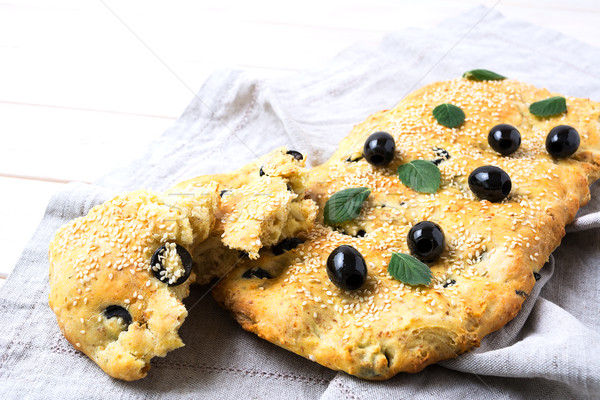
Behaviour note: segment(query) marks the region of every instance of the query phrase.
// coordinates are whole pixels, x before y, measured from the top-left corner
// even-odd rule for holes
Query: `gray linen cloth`
[[[44,218],[5,285],[0,288],[0,398],[198,398],[321,399],[538,398],[600,398],[600,288],[600,185],[592,185],[593,201],[584,208],[548,264],[519,315],[504,328],[486,338],[479,349],[413,375],[401,373],[386,382],[367,382],[327,369],[247,333],[206,294],[207,287],[198,287],[186,301],[190,314],[180,332],[186,346],[154,361],[148,377],[138,382],[122,382],[108,377],[95,364],[71,347],[61,335],[48,304],[47,245],[60,225],[118,193],[141,188],[164,189],[184,179],[236,168],[282,145],[306,153],[314,166],[324,161],[353,126],[377,110],[390,108],[410,91],[432,81],[454,78],[472,68],[487,68],[564,94],[600,100],[599,50],[548,29],[509,19],[482,6],[431,29],[408,29],[387,35],[377,48],[350,47],[325,65],[280,79],[258,80],[241,71],[219,71],[208,80],[174,126],[149,147],[142,158],[121,167],[92,185],[70,184],[50,201]]]

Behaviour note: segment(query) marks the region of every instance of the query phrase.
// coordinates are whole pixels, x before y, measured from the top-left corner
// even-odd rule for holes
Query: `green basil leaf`
[[[441,174],[437,165],[430,161],[422,160],[415,160],[413,161],[399,166],[397,170],[398,175],[403,184],[411,188],[416,191],[424,193],[434,193],[438,190],[441,183]]]
[[[388,272],[391,276],[400,281],[412,285],[428,285],[431,281],[432,276],[430,268],[425,264],[413,257],[409,255],[401,253],[392,253],[392,256],[388,265]]]
[[[530,105],[529,110],[533,115],[540,117],[546,117],[556,115],[567,111],[566,98],[559,96],[555,96],[541,101],[535,102]]]
[[[436,120],[440,124],[449,128],[453,128],[457,127],[463,123],[465,118],[464,112],[458,107],[454,105],[448,103],[444,103],[437,106],[433,109],[433,115]]]
[[[351,220],[355,218],[359,215],[363,203],[367,198],[371,192],[371,189],[364,187],[352,188],[342,190],[333,194],[326,202],[324,210],[324,220],[327,225],[331,225]]]
[[[483,69],[473,69],[475,70],[468,71],[463,74],[463,78],[475,81],[503,80],[507,78],[506,77],[491,71]]]

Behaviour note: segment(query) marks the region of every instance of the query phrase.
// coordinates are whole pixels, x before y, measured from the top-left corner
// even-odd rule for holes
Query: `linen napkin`
[[[154,361],[148,377],[132,383],[111,379],[62,337],[48,303],[48,244],[59,226],[118,193],[142,188],[163,190],[184,179],[234,169],[284,144],[307,155],[312,166],[325,161],[352,126],[379,109],[390,108],[409,92],[432,81],[454,78],[473,68],[485,68],[567,95],[600,99],[600,50],[551,30],[508,18],[481,6],[431,29],[407,29],[386,35],[378,47],[352,46],[321,66],[279,79],[257,79],[242,71],[227,70],[214,73],[174,125],[148,148],[142,157],[117,169],[91,185],[69,184],[51,199],[44,217],[7,282],[0,289],[0,398],[117,398],[132,399],[177,398],[336,399],[525,398],[600,398],[600,315],[597,309],[600,298],[600,185],[592,185],[593,201],[585,207],[552,257],[519,315],[501,330],[487,337],[478,349],[415,374],[399,374],[386,382],[369,382],[327,369],[247,333],[207,295],[208,287],[196,287],[185,303],[190,313],[180,332],[186,346]]]

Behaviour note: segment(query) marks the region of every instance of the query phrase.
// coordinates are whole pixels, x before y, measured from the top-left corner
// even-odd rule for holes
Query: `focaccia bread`
[[[119,196],[94,208],[85,216],[71,221],[59,230],[50,245],[50,305],[55,313],[62,333],[76,348],[86,354],[111,376],[126,380],[135,380],[145,376],[150,367],[150,359],[182,346],[182,342],[177,333],[188,312],[180,300],[188,296],[191,283],[208,283],[212,278],[226,274],[240,259],[258,257],[258,250],[310,229],[317,214],[316,203],[303,197],[307,176],[304,157],[300,153],[279,149],[231,174],[207,176],[188,181],[164,193],[138,191]]]
[[[286,240],[287,246],[261,249],[257,260],[242,260],[211,292],[245,329],[284,348],[330,368],[373,380],[387,379],[401,371],[416,372],[433,363],[453,357],[479,345],[483,337],[499,329],[516,315],[536,282],[536,276],[565,233],[565,227],[590,197],[588,185],[600,177],[600,103],[566,96],[567,111],[543,118],[531,114],[530,105],[553,96],[546,90],[512,80],[477,81],[461,78],[426,86],[405,98],[393,109],[376,113],[353,129],[327,163],[311,170],[306,196],[318,203],[320,212],[314,228],[296,240]],[[438,166],[442,184],[431,194],[405,185],[396,169],[417,160],[429,160]],[[392,254],[421,255],[432,276],[428,284],[407,284],[391,275]],[[357,216],[337,223],[334,216],[324,215],[328,199],[344,189],[362,190],[367,196]],[[489,172],[490,166],[500,167],[511,179],[496,188],[499,199],[469,185],[470,176],[480,167]],[[490,131],[499,124],[507,124],[520,132],[520,147],[506,156],[491,147]],[[366,272],[356,272],[355,264],[362,264],[347,247],[343,248],[352,274],[341,286],[333,283],[328,272],[342,246],[351,246],[363,256]],[[388,132],[395,146],[386,166],[381,154],[367,161],[365,143],[375,132]],[[437,224],[443,233],[443,241],[410,248],[411,228],[424,221]],[[566,124],[579,132],[580,144],[573,155],[565,155],[560,143],[550,143],[549,131]],[[449,103],[463,111],[465,121],[454,127],[441,116],[434,116],[434,108]],[[508,153],[514,142],[498,142],[500,151]],[[442,253],[429,260],[427,254],[434,246]]]
[[[476,81],[462,78],[427,86],[406,97],[393,110],[378,112],[353,129],[327,163],[306,172],[302,153],[280,149],[232,173],[194,178],[164,193],[135,192],[115,198],[62,227],[50,245],[50,303],[65,337],[113,377],[134,381],[146,375],[150,359],[184,345],[176,333],[187,314],[182,302],[192,283],[207,283],[214,277],[224,278],[211,292],[218,302],[230,311],[242,327],[278,345],[328,367],[368,379],[386,379],[401,371],[416,372],[428,365],[455,356],[478,345],[484,336],[501,328],[516,315],[534,285],[538,272],[563,237],[565,226],[589,199],[588,184],[600,177],[600,104],[588,100],[566,97],[566,112],[552,104],[548,118],[532,115],[533,103],[552,97],[548,91],[512,80]]]

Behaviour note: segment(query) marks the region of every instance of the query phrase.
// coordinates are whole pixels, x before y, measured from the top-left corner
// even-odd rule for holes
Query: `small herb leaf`
[[[367,198],[371,192],[371,189],[364,187],[352,188],[342,190],[333,194],[327,201],[324,208],[324,220],[327,225],[331,225],[351,220],[355,218],[359,215],[363,203]]]
[[[424,193],[434,193],[438,190],[441,183],[441,174],[437,165],[430,161],[422,160],[415,160],[405,164],[400,165],[397,170],[398,175],[403,184],[411,188],[416,191]]]
[[[507,78],[506,77],[491,71],[483,69],[473,69],[475,70],[468,71],[463,74],[463,78],[475,81],[503,80]]]
[[[412,285],[428,285],[431,281],[432,276],[430,268],[425,264],[413,257],[409,255],[401,253],[392,253],[392,256],[388,265],[388,272],[391,276],[400,281]]]
[[[556,115],[567,111],[566,98],[559,96],[555,96],[547,99],[532,103],[529,108],[529,111],[534,115],[540,117],[546,117]]]
[[[458,107],[452,104],[444,103],[437,106],[433,109],[433,115],[436,120],[440,124],[449,128],[453,128],[457,127],[463,123],[465,118],[464,112]]]

